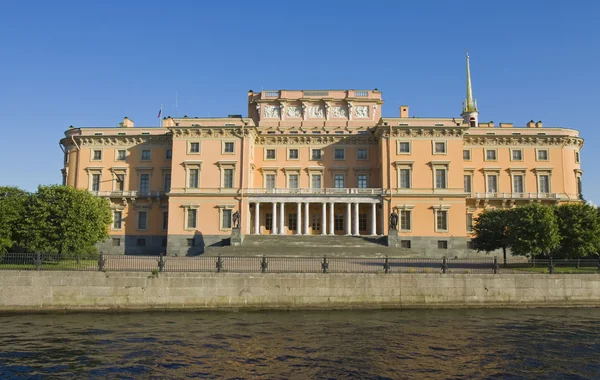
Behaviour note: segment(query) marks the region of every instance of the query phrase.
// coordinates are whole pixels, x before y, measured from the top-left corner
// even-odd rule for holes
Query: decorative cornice
[[[247,137],[256,135],[256,131],[254,127],[245,127],[242,134],[242,126],[228,127],[219,126],[211,127],[206,127],[194,126],[192,127],[171,127],[169,128],[173,134],[173,137],[178,138],[194,137],[201,138],[240,138],[243,136]]]
[[[457,127],[445,126],[422,126],[424,127],[416,126],[391,126],[391,136],[397,138],[429,138],[452,137],[458,138],[464,135],[465,131],[469,128],[456,126]],[[378,138],[387,138],[390,134],[390,126],[382,125],[378,125],[375,131],[375,136]]]
[[[353,145],[377,145],[378,142],[376,137],[365,135],[354,135],[350,136],[346,135],[307,135],[289,136],[267,135],[261,135],[255,138],[255,144],[263,146],[270,145],[328,145],[337,143]]]
[[[164,134],[166,135],[151,135],[121,136],[73,136],[73,137],[78,146],[128,146],[144,144],[170,145],[172,140],[170,135]],[[73,145],[73,141],[69,138],[65,138],[60,141],[64,146],[69,146]]]
[[[467,146],[561,146],[559,145],[583,147],[583,139],[578,137],[564,136],[542,136],[538,135],[532,136],[528,136],[524,135],[520,136],[478,136],[468,135],[464,137],[464,145]]]

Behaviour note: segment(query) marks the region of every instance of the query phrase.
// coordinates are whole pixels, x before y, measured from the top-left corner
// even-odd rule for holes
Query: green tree
[[[21,240],[20,231],[20,227],[22,219],[25,213],[25,205],[29,195],[28,193],[16,187],[0,187],[0,253],[5,253],[12,248],[18,249]]]
[[[600,248],[600,217],[595,207],[583,203],[569,204],[564,204],[556,208],[555,211],[557,217],[560,240],[560,245],[558,252],[560,255],[570,259],[583,257],[592,254],[597,255]]]
[[[553,207],[547,206],[543,206],[538,203],[532,203],[510,210],[513,214],[511,219],[510,228],[510,238],[512,251],[513,255],[533,257],[546,254],[549,255],[559,246],[560,239],[557,221]]]
[[[507,249],[511,246],[509,230],[512,209],[489,209],[483,211],[477,218],[474,227],[475,236],[472,241],[476,250],[488,253],[499,249],[503,250],[504,265],[507,266]]]
[[[28,240],[28,250],[38,252],[58,253],[65,256],[71,256],[87,253],[96,252],[96,243],[108,238],[108,227],[111,221],[111,214],[108,201],[94,196],[87,191],[66,186],[52,185],[54,186],[39,186],[38,190],[27,202],[27,217],[25,223]]]

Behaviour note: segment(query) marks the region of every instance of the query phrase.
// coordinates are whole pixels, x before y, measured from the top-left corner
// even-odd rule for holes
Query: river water
[[[110,314],[49,314],[0,316],[0,378],[177,378],[346,379],[474,379],[487,378],[508,379],[549,378],[600,379],[600,309],[534,309],[498,310],[477,310],[334,311],[326,312],[185,312]]]

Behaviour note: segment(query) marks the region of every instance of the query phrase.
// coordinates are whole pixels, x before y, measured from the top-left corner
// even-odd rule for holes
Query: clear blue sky
[[[600,205],[600,127],[598,122],[600,97],[600,34],[598,26],[600,2],[506,1],[485,2],[431,1],[168,1],[31,1],[5,0],[0,14],[0,109],[3,125],[0,143],[0,185],[16,185],[32,191],[38,185],[61,182],[62,153],[57,143],[68,126],[116,126],[126,115],[142,126],[158,125],[157,114],[161,102],[164,106],[163,114],[175,116],[175,93],[179,93],[178,116],[217,116],[247,113],[246,94],[248,90],[299,88],[379,89],[384,93],[384,116],[397,116],[399,104],[409,104],[412,116],[459,116],[464,95],[464,55],[467,47],[471,55],[474,92],[479,104],[481,121],[512,122],[521,126],[531,119],[544,121],[544,125],[579,129],[586,141],[582,155],[585,197]]]

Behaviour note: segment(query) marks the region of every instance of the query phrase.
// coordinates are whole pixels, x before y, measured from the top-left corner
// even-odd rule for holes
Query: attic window
[[[441,123],[438,123],[434,124],[434,126],[443,126],[445,125]]]
[[[140,134],[145,135],[150,135],[150,133],[148,132],[143,132]]]
[[[494,135],[497,133],[493,132],[490,132],[486,133],[486,135]]]
[[[406,123],[399,123],[398,126],[407,126],[410,124]]]
[[[124,132],[119,132],[118,134],[119,136],[123,136],[127,134]]]
[[[521,135],[521,133],[517,132],[513,132],[512,135]]]
[[[104,134],[101,132],[97,132],[93,134],[96,136],[101,136]]]
[[[545,136],[546,134],[547,133],[540,132],[536,134],[538,135]]]
[[[235,124],[233,123],[225,123],[225,126],[235,126]]]
[[[274,134],[277,132],[273,131],[267,131],[267,134]]]

